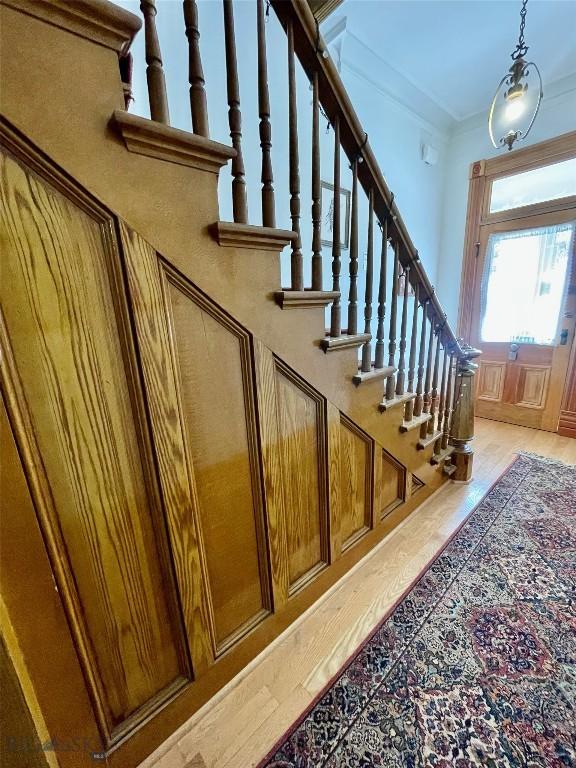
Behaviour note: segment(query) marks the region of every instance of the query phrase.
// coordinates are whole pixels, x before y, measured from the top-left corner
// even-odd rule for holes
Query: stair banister
[[[330,122],[334,124],[335,115],[339,116],[340,143],[349,159],[357,156],[360,149],[363,162],[358,164],[358,180],[367,195],[374,187],[374,208],[377,218],[382,222],[390,215],[388,235],[395,242],[401,244],[402,262],[403,268],[412,262],[413,282],[419,282],[423,289],[420,297],[430,299],[432,309],[437,317],[443,317],[445,313],[433,291],[432,286],[418,258],[418,254],[382,174],[377,161],[335,66],[330,57],[324,58],[323,53],[328,47],[318,32],[315,19],[305,0],[271,0],[271,5],[285,30],[290,19],[293,26],[295,52],[308,77],[312,82],[314,73],[318,72],[320,103]],[[458,355],[461,351],[460,345],[452,330],[447,328],[446,335]]]

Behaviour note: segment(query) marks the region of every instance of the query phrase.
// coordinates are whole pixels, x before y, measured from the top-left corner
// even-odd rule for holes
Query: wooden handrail
[[[323,52],[328,49],[317,29],[315,18],[305,0],[271,0],[271,5],[285,30],[290,22],[293,28],[294,48],[302,66],[311,81],[317,72],[320,104],[333,125],[337,114],[339,118],[340,144],[351,161],[361,153],[363,162],[358,164],[358,180],[367,195],[374,189],[374,210],[381,223],[388,219],[388,236],[400,246],[400,260],[403,267],[411,266],[412,283],[419,282],[421,300],[428,300],[432,310],[439,321],[446,316],[424,269],[386,181],[336,68],[330,57],[324,59]],[[463,356],[463,348],[449,325],[445,323],[441,333],[445,341],[454,351],[457,357]]]

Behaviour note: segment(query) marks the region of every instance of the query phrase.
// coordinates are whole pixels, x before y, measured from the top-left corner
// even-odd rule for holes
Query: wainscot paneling
[[[13,550],[2,572],[9,628],[21,644],[50,736],[84,739],[80,752],[58,754],[63,768],[85,768],[96,758],[112,768],[134,766],[212,696],[381,539],[406,513],[398,508],[410,495],[404,466],[184,276],[135,231],[115,217],[12,130],[1,127],[5,143],[1,171],[3,273],[0,336],[6,443],[3,460],[8,486],[2,530]],[[46,664],[36,655],[35,614],[42,615]]]
[[[366,534],[372,526],[372,508],[373,440],[342,414],[340,420],[340,533],[342,552],[352,546]]]
[[[375,498],[377,505],[377,512],[380,521],[405,501],[406,497],[406,470],[398,461],[376,443],[375,470]]]
[[[154,462],[143,416],[144,406],[124,296],[118,247],[111,218],[79,190],[32,160],[2,152],[2,329],[3,385],[12,422],[18,425],[17,440],[35,496],[35,504],[105,743],[114,743],[173,696],[192,676],[169,559],[161,504],[155,483]]]
[[[269,494],[268,504],[273,520],[270,542],[278,587],[278,598],[281,603],[316,577],[329,563],[329,539],[327,477],[325,399],[261,344],[258,344],[258,381],[266,487]]]
[[[180,500],[173,512],[172,545],[183,570],[193,563],[188,584],[207,584],[205,609],[200,595],[185,595],[184,604],[198,607],[198,622],[191,611],[189,622],[191,643],[197,638],[197,661],[204,665],[207,627],[211,648],[209,661],[221,654],[259,623],[271,611],[260,467],[257,445],[251,345],[248,333],[162,259],[139,236],[123,227],[123,238],[129,269],[129,280],[156,441],[164,481],[171,498]],[[183,590],[188,580],[181,578]]]

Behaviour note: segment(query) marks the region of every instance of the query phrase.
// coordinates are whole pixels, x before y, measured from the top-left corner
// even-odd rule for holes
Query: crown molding
[[[384,60],[345,26],[338,30],[338,39],[342,38],[340,49],[341,68],[366,82],[369,86],[377,91],[398,109],[417,123],[426,131],[441,141],[446,142],[453,127],[454,118],[407,78]],[[375,71],[380,76],[374,76]]]

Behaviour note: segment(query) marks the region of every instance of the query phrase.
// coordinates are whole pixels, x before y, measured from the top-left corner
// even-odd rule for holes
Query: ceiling
[[[335,13],[346,16],[346,29],[358,38],[383,60],[429,97],[455,120],[460,121],[486,109],[493,96],[496,86],[510,64],[510,54],[518,40],[521,0],[346,0]],[[536,62],[541,72],[546,94],[546,84],[576,73],[576,2],[572,0],[529,0],[524,39],[529,47],[528,59]]]

